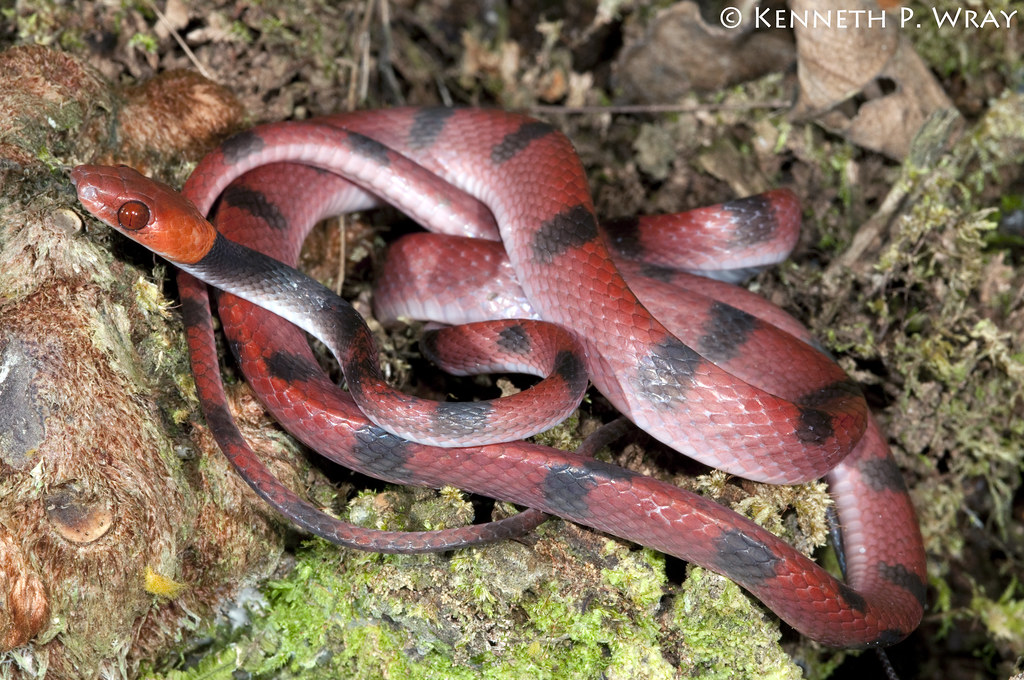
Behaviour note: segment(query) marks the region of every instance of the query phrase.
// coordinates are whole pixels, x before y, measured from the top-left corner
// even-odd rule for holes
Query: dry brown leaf
[[[693,90],[713,91],[784,69],[792,63],[794,56],[793,46],[788,33],[780,31],[758,31],[751,33],[739,28],[733,29],[705,22],[695,2],[685,1],[658,12],[645,27],[634,29],[615,66],[615,83],[626,100],[648,103],[670,102]],[[756,8],[756,3],[748,3],[752,9],[742,11],[749,16]]]
[[[903,159],[909,150],[911,141],[926,119],[936,110],[953,108],[952,103],[900,30],[895,19],[868,22],[862,14],[857,26],[840,27],[835,20],[831,26],[795,23],[800,93],[792,114],[797,119],[816,119],[822,126],[845,137],[856,144],[897,159]],[[839,12],[861,10],[879,18],[882,13],[873,0],[817,0],[792,0],[790,12],[799,17],[813,17],[815,12],[824,17],[838,18]]]

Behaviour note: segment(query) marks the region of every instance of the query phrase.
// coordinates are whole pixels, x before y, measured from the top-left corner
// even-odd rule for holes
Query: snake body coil
[[[804,328],[780,311],[730,284],[663,269],[673,248],[688,252],[690,270],[712,269],[717,244],[701,248],[695,237],[659,247],[650,245],[666,231],[658,218],[601,227],[595,217],[583,171],[568,139],[544,123],[495,110],[397,109],[258,127],[231,138],[198,165],[181,195],[126,168],[78,167],[71,173],[83,205],[105,222],[175,263],[184,272],[179,280],[197,383],[208,419],[225,451],[253,487],[302,526],[339,543],[377,550],[435,549],[453,544],[420,536],[392,539],[321,516],[276,481],[236,435],[221,391],[204,284],[229,292],[219,299],[220,318],[248,381],[285,428],[323,455],[367,474],[398,483],[456,487],[542,510],[708,567],[733,578],[804,635],[838,647],[891,645],[913,631],[923,614],[925,581],[923,548],[914,513],[896,465],[856,386],[815,346]],[[391,390],[381,378],[372,339],[356,311],[292,269],[307,228],[323,215],[374,206],[384,200],[447,236],[400,247],[390,257],[420,268],[391,270],[377,294],[380,316],[418,314],[448,323],[492,317],[524,317],[446,331],[427,346],[455,369],[519,370],[547,377],[512,401],[453,403],[423,401]],[[839,512],[847,554],[849,585],[840,582],[777,537],[713,502],[608,463],[517,440],[564,417],[581,398],[588,376],[614,405],[648,433],[689,456],[743,477],[775,483],[797,483],[826,475]],[[729,267],[744,270],[778,258],[768,251],[778,229],[797,212],[791,193],[780,191],[710,209],[702,217],[733,224],[723,248],[742,253]],[[336,389],[315,363],[300,331],[275,313],[326,341],[339,358],[350,392]],[[204,218],[219,198],[218,234]],[[413,288],[424,296],[401,302],[398,292]],[[623,258],[648,255],[647,264],[632,264]]]

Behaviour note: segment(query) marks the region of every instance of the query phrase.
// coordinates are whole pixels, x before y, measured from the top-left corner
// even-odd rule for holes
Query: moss
[[[616,568],[606,568],[602,570],[602,578],[611,586],[619,590],[632,601],[633,605],[642,610],[647,609],[654,610],[664,595],[664,590],[667,580],[664,573],[665,563],[664,555],[655,551],[644,549],[632,555],[640,561],[622,559]],[[608,555],[617,554],[621,557],[626,557],[623,544],[613,540],[607,540],[605,547]]]
[[[544,660],[544,665],[535,664],[542,677],[596,677],[600,676],[642,678],[672,677],[672,668],[660,654],[656,625],[631,625],[629,609],[623,609],[606,600],[579,602],[556,583],[552,584],[525,608],[540,638],[525,648],[526,655],[519,654],[519,661],[529,663]]]
[[[934,153],[911,154],[931,160],[919,166],[905,165],[891,192],[902,209],[888,217],[881,246],[861,257],[857,272],[835,272],[837,279],[825,278],[825,288],[854,306],[819,320],[831,329],[831,340],[848,351],[849,359],[883,361],[898,378],[889,389],[888,432],[896,442],[901,466],[912,469],[921,479],[912,491],[929,554],[945,556],[931,565],[932,585],[940,595],[938,610],[945,619],[938,628],[951,629],[955,618],[983,618],[1003,607],[973,607],[971,603],[999,601],[990,591],[1003,592],[1006,577],[990,564],[977,564],[973,551],[975,533],[967,530],[964,509],[993,527],[997,542],[1007,541],[1013,529],[1013,497],[1020,483],[1024,368],[1019,349],[1020,310],[998,291],[1019,290],[1019,279],[1006,261],[1007,254],[991,249],[989,236],[995,228],[994,209],[1001,204],[999,187],[1006,184],[1007,168],[1019,167],[1024,152],[1021,96],[1005,95],[943,155]],[[979,577],[970,600],[942,580],[949,576],[953,564]]]
[[[981,595],[974,597],[969,608],[985,625],[994,641],[998,644],[1006,646],[1010,650],[1024,649],[1024,588],[1015,578],[997,600]]]
[[[735,670],[733,677],[756,677],[767,668],[771,677],[795,677],[776,670],[774,658],[786,658],[777,644],[779,630],[738,587],[727,598],[719,595],[721,584],[708,592],[699,577],[684,589],[667,617],[664,555],[637,549],[553,520],[538,531],[539,541],[533,549],[511,542],[439,556],[391,556],[345,551],[315,540],[298,550],[296,567],[285,578],[266,584],[263,600],[250,603],[251,614],[244,628],[232,630],[226,621],[211,635],[218,641],[192,669],[149,673],[144,677],[167,680],[219,679],[241,669],[254,677],[297,678],[486,678],[537,677],[676,678],[683,668],[693,677],[724,677],[721,667]],[[720,645],[721,625],[730,632],[742,623],[750,636],[750,619],[757,619],[758,645]],[[758,667],[747,657],[760,659]]]
[[[6,19],[14,23],[19,41],[23,44],[52,45],[55,41],[60,40],[62,33],[61,27],[66,26],[68,22],[68,13],[74,10],[69,7],[65,7],[60,3],[44,0],[38,0],[22,8],[5,8],[3,12]]]
[[[914,30],[904,32],[911,40],[917,52],[937,71],[944,76],[960,74],[964,77],[975,78],[995,72],[1000,72],[1012,78],[1015,71],[1022,67],[1018,52],[1012,49],[1012,33],[1004,26],[996,27],[990,25],[977,29],[965,24],[964,12],[971,9],[979,12],[978,23],[987,10],[1002,21],[1001,12],[1017,12],[1014,22],[1020,24],[1020,5],[1012,0],[987,0],[983,3],[967,5],[950,0],[939,0],[926,3],[915,2],[908,5],[920,23]],[[961,19],[954,25],[952,19]],[[941,25],[936,16],[942,17]]]
[[[780,635],[777,623],[763,613],[738,586],[713,573],[698,567],[688,569],[688,575],[673,609],[673,620],[680,630],[690,662],[708,678],[765,678],[778,679],[803,677],[803,671],[777,646]]]
[[[536,435],[531,439],[537,444],[563,450],[572,451],[577,449],[582,442],[579,432],[579,411],[576,411],[565,420],[553,427]]]
[[[142,33],[136,33],[131,36],[128,43],[130,47],[136,47],[150,54],[156,54],[158,50],[158,40],[153,36]]]
[[[1001,278],[1000,263],[986,252],[986,235],[994,229],[990,210],[974,187],[988,185],[1005,162],[1020,162],[1020,102],[998,104],[978,126],[981,131],[1005,130],[1001,144],[980,143],[975,132],[969,133],[951,155],[952,162],[919,178],[912,184],[915,200],[911,210],[897,224],[891,241],[876,265],[889,281],[898,282],[912,294],[900,300],[879,289],[876,300],[883,316],[898,319],[905,316],[918,319],[889,345],[890,359],[906,382],[900,399],[903,410],[936,410],[940,429],[927,434],[911,427],[902,432],[907,450],[920,451],[927,447],[956,452],[948,461],[955,479],[984,478],[995,506],[994,521],[1005,528],[1019,466],[1021,426],[1017,414],[1024,401],[1021,380],[1024,374],[1015,332],[1002,329],[985,312],[975,304],[979,290],[994,283],[993,276]],[[1006,115],[1016,118],[1015,131],[1006,135]],[[945,530],[932,535],[953,538],[956,533]],[[948,486],[955,493],[959,483]]]
[[[751,493],[731,504],[731,509],[747,517],[756,523],[788,541],[807,554],[824,545],[828,536],[826,510],[833,504],[826,485],[820,481],[802,484],[785,486],[749,483]],[[730,476],[723,471],[714,470],[707,474],[698,476],[694,481],[695,491],[720,500],[725,494]]]

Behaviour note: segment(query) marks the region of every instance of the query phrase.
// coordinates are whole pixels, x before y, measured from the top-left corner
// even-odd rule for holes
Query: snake
[[[653,245],[669,226],[658,220],[628,220],[606,229],[598,223],[581,162],[568,138],[548,123],[505,111],[443,108],[397,108],[257,126],[228,139],[197,165],[180,193],[127,167],[81,165],[70,172],[79,200],[93,216],[175,264],[199,398],[218,443],[253,489],[305,529],[343,545],[392,552],[443,549],[464,539],[432,541],[416,532],[400,538],[348,525],[313,508],[275,479],[235,431],[220,381],[206,286],[219,289],[219,316],[239,364],[256,393],[282,426],[321,455],[385,481],[438,487],[448,485],[557,516],[704,566],[737,582],[800,633],[829,646],[855,648],[890,646],[913,632],[923,616],[926,592],[925,553],[912,502],[884,436],[856,386],[795,320],[742,288],[714,279],[715,265],[693,260],[691,268],[713,278],[665,269],[669,248]],[[846,559],[845,583],[769,531],[713,501],[618,465],[520,440],[521,428],[501,429],[508,410],[498,402],[435,402],[390,390],[383,379],[365,322],[350,305],[292,267],[308,226],[326,214],[371,207],[388,202],[434,231],[467,260],[442,254],[422,280],[440,282],[439,269],[466,280],[474,259],[505,275],[506,313],[476,310],[476,316],[509,316],[475,340],[464,369],[484,363],[489,370],[523,370],[547,377],[538,382],[573,408],[588,378],[613,405],[654,438],[707,465],[755,481],[790,484],[825,476],[838,513]],[[710,209],[734,227],[727,248],[752,254],[731,265],[736,272],[759,266],[781,216],[793,210],[791,194],[784,190]],[[339,390],[314,360],[302,331],[320,338],[338,356],[349,391]],[[425,339],[425,348],[459,371],[460,326]],[[652,262],[635,265],[627,283],[623,256],[653,251]],[[420,310],[456,307],[442,292]],[[523,358],[555,335],[535,366]],[[679,239],[682,250],[702,251],[694,236]],[[423,262],[426,247],[413,244],[407,256]],[[471,318],[473,333],[491,322]],[[380,396],[397,416],[374,406]],[[207,219],[216,205],[219,232]],[[538,395],[526,389],[520,407]],[[664,303],[663,288],[677,291]]]

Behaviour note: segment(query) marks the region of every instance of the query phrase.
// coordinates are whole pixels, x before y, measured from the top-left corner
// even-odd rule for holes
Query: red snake
[[[222,390],[204,285],[193,277],[269,309],[324,340],[339,358],[350,393],[339,391],[316,364],[300,330],[231,294],[220,296],[220,318],[248,381],[282,425],[322,455],[385,481],[458,488],[541,510],[665,552],[724,574],[746,588],[801,633],[831,646],[856,647],[892,645],[914,630],[923,614],[925,587],[924,551],[914,512],[895,461],[856,387],[791,318],[739,288],[699,277],[667,273],[660,262],[635,266],[627,286],[596,220],[582,167],[568,139],[544,123],[504,112],[444,109],[395,109],[259,127],[232,137],[196,167],[181,195],[125,167],[79,166],[71,172],[81,203],[98,218],[176,264],[197,385],[209,423],[227,455],[254,489],[300,525],[335,542],[365,549],[396,551],[427,550],[462,544],[464,533],[434,540],[422,534],[396,535],[353,527],[316,511],[277,481],[247,447],[232,423]],[[506,273],[509,307],[551,323],[506,320],[496,327],[474,325],[470,334],[448,330],[424,343],[448,365],[546,374],[538,388],[561,399],[547,420],[575,407],[588,376],[609,400],[648,433],[698,460],[750,479],[793,484],[827,474],[843,531],[849,586],[770,533],[710,500],[614,465],[517,440],[530,423],[507,428],[503,420],[548,398],[527,389],[513,409],[504,401],[445,404],[396,393],[382,380],[369,331],[352,307],[274,257],[293,265],[307,227],[325,214],[375,205],[378,196],[434,230],[501,241],[502,249],[448,239],[450,251],[410,285],[446,270],[471,283],[470,262],[487,263],[491,275]],[[758,266],[757,246],[770,240],[779,216],[794,209],[792,195],[783,191],[709,210],[737,222],[729,246],[756,253],[734,267]],[[645,250],[663,225],[656,219],[622,226],[611,239],[619,256]],[[675,303],[657,303],[661,286],[684,285]],[[204,218],[219,197],[219,234]],[[452,304],[427,301],[418,308],[439,312]],[[473,339],[467,359],[457,356],[464,337]],[[709,268],[694,255],[690,268]]]

